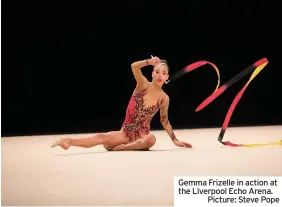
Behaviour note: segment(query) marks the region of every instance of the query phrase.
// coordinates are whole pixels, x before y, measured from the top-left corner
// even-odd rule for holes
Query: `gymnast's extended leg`
[[[113,132],[104,133],[100,133],[87,138],[64,138],[57,141],[50,146],[53,147],[59,146],[66,150],[71,146],[81,147],[86,148],[90,148],[99,145],[104,145],[104,146],[107,150],[111,150],[114,147],[118,145],[125,144],[129,141],[128,140],[122,131],[111,131]]]
[[[132,143],[126,144],[121,144],[113,148],[113,151],[121,151],[138,150],[149,150],[156,142],[156,137],[154,135],[150,134],[148,135],[146,135],[140,139],[139,139]]]

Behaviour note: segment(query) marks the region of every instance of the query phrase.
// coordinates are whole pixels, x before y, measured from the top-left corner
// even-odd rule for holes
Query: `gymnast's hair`
[[[160,59],[160,64],[164,65],[168,68],[167,69],[169,73],[169,68],[168,64],[166,60],[162,59],[161,61]]]
[[[169,74],[169,68],[168,64],[166,60],[162,59],[162,61],[161,59],[159,64],[165,65],[167,68]],[[167,84],[171,81],[169,80],[164,82],[166,83],[164,84]]]

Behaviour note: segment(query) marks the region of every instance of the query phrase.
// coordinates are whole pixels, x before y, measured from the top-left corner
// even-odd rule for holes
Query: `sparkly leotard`
[[[164,96],[161,96],[158,101],[156,105],[151,106],[147,108],[145,108],[144,103],[144,95],[148,92],[148,88],[146,88],[137,93],[133,95],[132,96],[129,102],[126,112],[126,116],[124,121],[122,125],[122,129],[126,136],[129,140],[129,142],[133,142],[145,135],[149,134],[150,128],[150,123],[152,119],[157,112],[159,110],[164,99]]]

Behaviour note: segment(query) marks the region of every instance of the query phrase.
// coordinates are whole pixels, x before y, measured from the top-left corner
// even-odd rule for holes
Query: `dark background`
[[[41,134],[80,133],[114,130],[120,129],[125,116],[126,107],[135,86],[135,82],[131,73],[130,64],[134,61],[146,59],[153,55],[166,59],[170,65],[172,74],[187,65],[199,60],[207,60],[216,64],[221,71],[221,84],[223,84],[242,70],[263,57],[267,57],[270,62],[250,85],[237,107],[230,122],[230,126],[267,125],[282,124],[282,119],[280,46],[281,38],[280,6],[272,1],[258,1],[246,3],[246,1],[195,1],[167,1],[104,1],[100,2],[90,1],[31,1],[6,1],[2,2],[2,136]],[[250,76],[235,84],[205,109],[197,113],[194,110],[204,99],[212,93],[217,83],[216,72],[208,65],[182,77],[177,81],[163,87],[171,99],[169,117],[173,128],[220,127],[231,102]],[[152,121],[152,129],[161,129],[158,114]],[[143,72],[150,78],[151,68],[144,68]]]

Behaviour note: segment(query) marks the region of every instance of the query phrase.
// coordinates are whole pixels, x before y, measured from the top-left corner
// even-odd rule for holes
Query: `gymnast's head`
[[[164,83],[167,83],[169,78],[169,68],[168,64],[166,60],[160,60],[154,67],[152,74],[152,82],[157,84],[158,86],[162,87]]]

